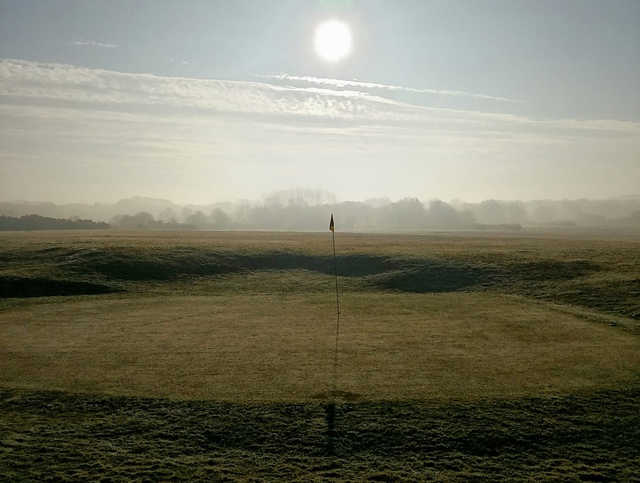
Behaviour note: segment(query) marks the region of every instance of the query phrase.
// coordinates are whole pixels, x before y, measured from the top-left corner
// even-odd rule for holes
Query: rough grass
[[[640,243],[632,241],[581,240],[523,237],[518,238],[429,235],[388,235],[338,234],[338,273],[346,278],[345,289],[388,290],[411,292],[488,291],[514,294],[593,309],[616,316],[640,319]],[[256,272],[304,270],[330,276],[333,269],[328,237],[320,234],[203,232],[195,233],[152,232],[36,233],[11,233],[0,235],[2,243],[0,276],[42,279],[101,285],[113,290],[128,290],[136,293],[169,290],[175,285],[211,279],[213,286],[224,277],[238,275],[249,277]],[[266,282],[257,291],[270,291]]]
[[[569,396],[448,403],[414,401],[345,403],[337,407],[336,457],[327,456],[323,405],[319,403],[248,404],[84,395],[10,389],[0,390],[0,473],[6,481],[25,480],[201,480],[228,481],[269,480],[462,481],[478,480],[509,481],[551,480],[562,481],[638,481],[640,429],[640,415],[637,404],[640,393],[637,389],[581,392]]]

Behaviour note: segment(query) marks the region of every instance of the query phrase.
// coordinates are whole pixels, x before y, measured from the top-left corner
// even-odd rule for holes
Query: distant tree
[[[214,208],[216,209],[212,210],[209,216],[209,221],[210,225],[214,227],[219,229],[230,228],[232,224],[231,219],[228,214],[223,211],[223,210],[219,208]]]
[[[118,215],[112,220],[112,224],[120,228],[129,229],[149,229],[158,227],[158,224],[150,213],[144,212],[140,212],[134,215]]]
[[[381,220],[383,225],[396,228],[419,228],[424,226],[426,221],[426,211],[423,204],[416,198],[406,198],[399,201],[380,208],[383,215]]]
[[[440,200],[433,200],[429,203],[428,216],[428,220],[430,225],[438,227],[446,227],[457,226],[460,224],[457,211],[451,206],[445,202]]]
[[[177,215],[174,209],[170,207],[166,207],[168,208],[163,209],[158,216],[158,220],[161,221],[175,224],[177,219]]]
[[[73,219],[64,219],[44,217],[37,215],[26,215],[19,217],[0,216],[0,230],[47,230],[70,229],[100,229],[109,228],[109,224],[102,222],[97,222],[77,218]]]
[[[206,216],[203,212],[198,210],[194,213],[188,216],[185,220],[186,223],[195,227],[199,228],[203,228],[208,225],[208,221]]]

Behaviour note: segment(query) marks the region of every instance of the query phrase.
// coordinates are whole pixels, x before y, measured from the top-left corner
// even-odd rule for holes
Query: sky
[[[137,195],[169,199],[179,203],[206,203],[259,198],[275,190],[297,188],[325,189],[344,201],[383,197],[479,201],[485,199],[561,199],[613,197],[640,194],[640,1],[576,1],[286,0],[185,1],[145,0],[0,0],[0,199],[65,202],[110,202]],[[314,32],[318,25],[332,18],[348,24],[353,42],[349,55],[334,63],[320,57],[314,49]]]

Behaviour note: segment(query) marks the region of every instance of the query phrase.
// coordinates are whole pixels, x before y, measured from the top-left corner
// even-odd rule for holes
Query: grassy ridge
[[[345,290],[391,290],[408,292],[489,291],[514,294],[594,309],[608,314],[640,320],[640,243],[625,241],[519,238],[339,234],[339,273],[345,278]],[[23,277],[25,287],[31,277],[49,281],[51,295],[56,295],[55,284],[60,283],[59,294],[68,294],[61,282],[90,283],[133,292],[172,291],[176,284],[210,280],[212,289],[225,276],[272,271],[304,270],[326,275],[331,274],[332,266],[326,236],[314,234],[232,233],[207,232],[200,235],[156,232],[136,234],[114,232],[88,235],[73,233],[63,234],[7,234],[2,240],[0,279]],[[270,290],[268,283],[260,284],[254,276],[252,284],[239,288],[261,292]]]

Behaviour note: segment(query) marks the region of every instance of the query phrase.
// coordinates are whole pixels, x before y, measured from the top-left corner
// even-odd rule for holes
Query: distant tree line
[[[352,231],[407,231],[435,229],[520,230],[523,226],[590,227],[627,227],[640,228],[640,196],[634,196],[601,200],[554,200],[520,201],[487,200],[476,203],[434,200],[424,202],[416,198],[406,198],[394,202],[386,198],[380,198],[358,201],[336,202],[335,196],[321,190],[296,189],[279,191],[266,196],[260,201],[244,201],[182,206],[167,200],[139,197],[125,199],[112,204],[80,204],[56,205],[52,203],[0,202],[0,214],[16,217],[32,213],[53,218],[88,218],[109,222],[111,226],[122,229],[201,229],[224,230],[230,229],[301,230],[315,231],[323,229],[329,214],[334,211],[340,229]],[[94,229],[99,226],[85,225]]]
[[[197,211],[189,214],[185,217],[183,222],[178,222],[174,216],[167,220],[163,219],[157,219],[151,214],[147,212],[140,212],[133,215],[118,215],[111,219],[111,224],[115,227],[125,229],[225,229],[234,228],[230,218],[225,212],[218,208],[211,211],[207,216],[201,211]]]
[[[113,218],[110,223],[116,227],[126,229],[247,229],[303,230],[316,231],[323,228],[328,222],[329,213],[335,213],[341,230],[354,231],[379,230],[392,230],[396,231],[430,229],[471,229],[476,227],[475,219],[469,211],[457,210],[447,203],[438,200],[432,201],[426,206],[416,198],[408,198],[396,202],[374,206],[365,202],[347,202],[330,204],[312,205],[300,201],[283,204],[278,200],[270,200],[261,204],[241,203],[231,207],[228,213],[220,208],[215,208],[207,212],[201,210],[193,211],[189,210],[183,213],[182,222],[177,222],[175,214],[163,212],[160,216],[170,219],[157,219],[147,212],[141,212],[134,215],[121,215]],[[502,227],[507,230],[516,225]]]
[[[71,229],[105,229],[110,227],[109,223],[80,219],[62,219],[45,217],[37,215],[27,215],[19,217],[0,216],[0,230],[4,231],[13,230],[19,231],[30,230],[48,230]]]
[[[640,226],[640,197],[628,197],[619,199],[591,200],[587,199],[573,200],[502,201],[496,200],[486,200],[479,203],[453,203],[456,209],[470,211],[479,224],[507,224],[565,226],[599,227]]]
[[[236,206],[232,218],[237,226],[255,229],[290,229],[315,230],[327,224],[328,215],[331,211],[336,214],[336,221],[342,230],[358,231],[375,230],[418,230],[428,228],[470,228],[474,222],[472,215],[465,211],[458,211],[443,201],[432,201],[426,206],[416,198],[409,198],[377,206],[364,202],[347,202],[320,205],[267,203],[255,206]]]

